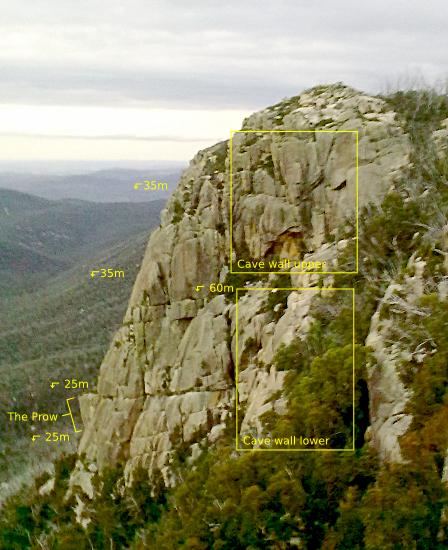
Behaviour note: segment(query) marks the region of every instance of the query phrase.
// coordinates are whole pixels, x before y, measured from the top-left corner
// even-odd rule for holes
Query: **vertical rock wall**
[[[169,481],[171,453],[180,443],[188,445],[194,458],[200,440],[216,441],[234,415],[236,346],[235,304],[228,294],[213,294],[208,291],[209,284],[225,281],[229,263],[229,143],[225,141],[195,155],[162,215],[161,226],[152,233],[121,330],[117,332],[100,368],[97,393],[82,397],[81,408],[85,430],[78,450],[96,469],[125,460],[128,471],[140,464],[152,471],[160,468]],[[342,237],[344,225],[355,220],[355,161],[347,140],[354,140],[353,134],[313,133],[292,134],[280,133],[235,133],[233,156],[233,248],[236,255],[262,259],[269,254],[299,254],[304,258],[326,260],[331,271],[337,269],[337,252],[347,244]],[[359,207],[371,201],[379,201],[409,165],[409,140],[384,102],[339,85],[317,88],[255,114],[244,121],[243,130],[359,130]],[[276,371],[272,360],[281,343],[288,343],[307,330],[312,293],[291,291],[284,311],[275,321],[265,307],[268,292],[247,292],[239,303],[239,357],[245,356],[239,378],[240,400],[245,404],[241,430],[260,429],[259,415],[271,409],[284,410],[284,398],[270,401],[271,396],[283,388],[284,373]],[[406,391],[396,385],[396,394],[388,392],[388,381],[394,377],[394,364],[383,357],[383,374],[371,373],[373,395],[381,402],[387,393],[387,407],[375,406],[373,429],[378,446],[385,449],[395,446],[382,434],[392,416],[400,412]],[[282,275],[299,287],[316,284],[316,275]],[[382,328],[373,320],[371,342],[374,346]],[[394,438],[406,427],[407,419],[401,419]]]

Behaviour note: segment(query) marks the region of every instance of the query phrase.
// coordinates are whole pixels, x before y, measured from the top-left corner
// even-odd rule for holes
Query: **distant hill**
[[[134,169],[120,168],[99,170],[83,174],[71,174],[59,175],[10,172],[0,172],[0,188],[9,189],[32,194],[49,199],[65,199],[69,198],[87,200],[95,202],[145,202],[162,199],[166,200],[175,188],[180,176],[182,169],[181,165],[165,168],[156,167],[152,169],[144,168]],[[154,180],[168,183],[168,190],[161,189],[153,191],[134,190],[134,183],[145,180]]]
[[[120,325],[151,229],[158,225],[164,200],[140,203],[94,203],[77,200],[52,201],[14,191],[0,189],[0,418],[5,419],[7,410],[59,410],[64,402],[63,390],[49,391],[49,380],[71,377],[88,380],[92,387],[95,382],[98,368],[113,332]],[[6,475],[23,464],[38,463],[44,459],[44,455],[29,452],[29,430],[26,424],[2,422],[0,438],[0,470]],[[90,270],[107,267],[124,271],[124,276],[119,278],[90,278]]]
[[[158,224],[160,212],[164,204],[164,200],[137,203],[95,203],[77,200],[62,200],[52,201],[5,189],[0,189],[0,291],[9,295],[42,286],[47,278],[72,267],[82,259],[107,249],[118,242],[145,231]]]
[[[113,333],[120,326],[134,281],[140,265],[148,237],[148,231],[133,236],[101,252],[98,256],[83,260],[67,271],[51,278],[44,287],[34,292],[1,300],[0,305],[2,321],[0,325],[0,417],[4,419],[8,410],[44,410],[59,411],[64,404],[64,389],[49,390],[49,381],[74,377],[88,381],[92,389],[96,381],[98,369]],[[5,474],[0,476],[0,482],[23,464],[38,464],[43,455],[30,455],[29,426],[22,424],[2,424],[2,433],[0,437],[0,470]],[[125,277],[117,279],[91,279],[88,272],[99,265],[119,267],[125,271]],[[11,456],[17,461],[14,465]]]

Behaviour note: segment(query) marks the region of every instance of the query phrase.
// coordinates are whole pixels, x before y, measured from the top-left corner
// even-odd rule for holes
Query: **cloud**
[[[27,137],[35,139],[55,140],[108,141],[116,141],[137,142],[141,141],[146,142],[155,142],[159,143],[163,142],[176,143],[191,143],[206,142],[211,140],[215,142],[219,141],[220,137],[200,136],[194,136],[188,137],[184,136],[170,135],[139,136],[122,134],[108,135],[74,135],[34,133],[8,133],[0,132],[0,138],[20,138]]]
[[[203,149],[214,144],[215,140],[211,139],[197,141],[189,140],[179,140],[169,141],[165,139],[160,140],[128,139],[124,136],[116,139],[110,136],[97,138],[77,136],[59,136],[55,137],[26,135],[10,135],[4,136],[0,134],[0,163],[5,161],[20,166],[26,161],[68,160],[77,161],[84,160],[107,161],[109,166],[116,166],[126,160],[139,161],[185,161],[193,157],[199,149]]]
[[[195,155],[196,151],[228,138],[232,127],[238,127],[248,112],[237,110],[214,110],[158,109],[81,105],[75,106],[0,104],[0,159],[108,159],[113,160],[134,159],[185,160]]]
[[[81,106],[0,105],[1,132],[5,135],[24,135],[37,136],[44,134],[49,137],[74,137],[104,139],[112,138],[117,139],[121,136],[127,136],[131,139],[178,140],[191,141],[194,136],[203,136],[198,139],[209,139],[213,136],[221,136],[221,140],[229,136],[229,128],[240,125],[242,119],[250,113],[239,110],[206,110],[194,111],[186,109],[152,109],[97,106],[93,105]]]
[[[341,80],[368,91],[377,91],[387,83],[403,75],[421,72],[431,80],[445,76],[448,42],[445,24],[448,8],[446,0],[433,0],[431,7],[417,0],[378,0],[369,4],[353,0],[309,2],[302,0],[249,0],[245,2],[208,0],[189,2],[170,0],[129,0],[125,3],[117,0],[80,0],[74,4],[71,0],[40,0],[24,5],[23,0],[2,7],[2,20],[0,24],[0,102],[50,104],[143,105],[191,109],[218,108],[256,109],[315,84]]]
[[[146,106],[199,109],[220,107],[221,109],[259,107],[291,93],[297,93],[295,86],[291,84],[285,88],[285,83],[276,79],[267,83],[264,74],[241,74],[237,70],[231,79],[228,74],[212,70],[206,74],[191,71],[187,74],[180,70],[173,72],[168,69],[146,69],[135,70],[118,68],[114,70],[97,69],[93,66],[77,69],[60,68],[56,71],[54,67],[42,65],[38,67],[24,65],[13,67],[3,66],[0,76],[0,103],[22,103],[70,105],[117,105]]]
[[[447,77],[446,68],[448,3],[444,0],[433,0],[429,5],[419,0],[377,0],[373,2],[321,0],[244,0],[196,0],[192,3],[181,0],[36,0],[32,2],[18,1],[4,4],[0,24],[0,158],[22,158],[187,159],[198,149],[228,137],[230,128],[238,128],[244,116],[314,85],[341,81],[358,89],[376,93],[394,84],[424,79],[433,82]]]

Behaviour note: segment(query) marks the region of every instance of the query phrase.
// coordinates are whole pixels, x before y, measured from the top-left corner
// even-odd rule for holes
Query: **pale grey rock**
[[[402,347],[401,341],[407,341],[397,336],[397,330],[406,331],[408,316],[417,313],[423,315],[418,308],[418,300],[424,293],[424,273],[425,263],[414,254],[408,261],[407,269],[412,275],[406,275],[401,284],[392,282],[387,289],[372,319],[369,334],[366,341],[366,345],[372,348],[376,363],[368,366],[370,401],[371,399],[371,422],[370,439],[372,444],[378,451],[383,460],[395,462],[403,462],[399,439],[409,428],[412,418],[410,414],[406,412],[406,406],[411,395],[410,389],[406,388],[400,377],[399,370],[400,361],[409,356],[410,351]],[[386,316],[381,317],[382,310],[385,306],[394,308],[395,315],[400,315],[400,321]],[[415,349],[411,354],[413,358],[419,362],[423,361],[425,354],[415,355]]]
[[[77,467],[71,477],[70,483],[71,485],[70,490],[72,493],[75,488],[80,488],[84,494],[88,496],[89,499],[93,499],[95,493],[92,481],[93,473],[86,471],[82,468],[82,464],[78,460]]]
[[[40,486],[38,492],[40,496],[45,496],[51,494],[51,493],[54,489],[55,485],[55,478],[53,477],[49,479],[44,483],[44,484]]]
[[[183,319],[190,319],[194,318],[197,313],[198,309],[196,301],[191,299],[187,299],[179,302],[175,302],[168,306],[166,312],[167,318],[171,321]]]
[[[224,434],[226,430],[226,424],[224,423],[223,423],[213,426],[209,433],[207,437],[209,442],[212,444],[216,443]]]
[[[75,513],[76,522],[81,525],[82,528],[86,529],[91,522],[90,518],[87,514],[87,507],[83,500],[80,498],[79,493],[75,495],[76,500],[76,504],[73,509]]]
[[[432,134],[438,153],[441,158],[445,157],[448,153],[448,118],[441,122],[441,128],[433,132]]]
[[[267,411],[286,412],[286,400],[281,394],[286,372],[278,372],[273,363],[280,346],[306,334],[312,322],[312,303],[317,291],[292,291],[276,322],[266,309],[267,291],[248,291],[238,299],[238,354],[237,358],[236,306],[223,295],[208,293],[210,283],[225,282],[230,251],[230,232],[239,249],[259,260],[268,253],[327,263],[327,271],[337,270],[337,254],[352,242],[338,243],[340,229],[355,216],[355,174],[354,134],[301,132],[297,134],[241,133],[233,134],[233,225],[230,229],[229,144],[224,142],[198,153],[185,171],[161,218],[161,226],[152,233],[134,286],[122,328],[116,334],[100,368],[97,393],[84,396],[80,399],[84,430],[78,451],[85,456],[86,465],[78,464],[71,483],[73,491],[83,491],[90,497],[92,491],[85,476],[91,463],[100,469],[124,460],[127,480],[137,466],[144,466],[152,476],[159,469],[168,485],[176,483],[170,467],[174,448],[181,442],[189,444],[192,461],[198,455],[202,442],[217,443],[235,412],[235,366],[239,363],[239,399],[246,411],[242,421],[243,431],[263,431],[260,416]],[[359,206],[381,201],[397,179],[405,174],[409,161],[409,139],[383,101],[338,85],[314,90],[246,118],[244,129],[282,130],[341,129],[359,130]],[[372,320],[370,341],[383,368],[371,367],[370,389],[377,399],[373,407],[372,441],[385,459],[401,460],[397,437],[407,429],[410,420],[402,411],[408,395],[396,375],[395,356],[404,350],[390,350],[382,357],[381,349],[388,327]],[[297,289],[318,284],[319,274],[285,274]],[[414,292],[421,292],[419,266],[404,284]],[[259,280],[257,287],[265,287],[267,282]],[[205,285],[199,294],[196,285]]]
[[[255,194],[259,194],[270,195],[275,197],[277,192],[276,186],[275,182],[273,178],[266,170],[262,169],[256,169],[253,175],[253,182],[252,189]]]
[[[272,367],[268,373],[259,369],[248,369],[242,373],[240,380],[239,388],[241,399],[246,402],[246,411],[241,426],[240,432],[242,435],[254,428],[256,433],[260,434],[264,431],[260,417],[267,412],[273,410],[274,402],[270,401],[271,396],[276,392],[282,390],[286,373],[276,371],[275,367]]]

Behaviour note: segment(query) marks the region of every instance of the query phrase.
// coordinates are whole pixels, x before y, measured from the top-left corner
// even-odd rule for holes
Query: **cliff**
[[[232,156],[232,225],[230,229],[229,142],[222,142],[195,155],[162,215],[161,226],[152,233],[121,330],[117,332],[100,369],[97,393],[81,397],[81,409],[85,428],[79,450],[94,471],[124,460],[128,472],[140,464],[150,471],[161,469],[169,483],[171,454],[178,444],[189,444],[190,454],[195,457],[202,439],[214,443],[225,430],[226,422],[235,422],[236,306],[229,292],[216,295],[209,291],[210,284],[237,281],[232,287],[331,287],[335,277],[310,273],[294,274],[300,267],[276,278],[271,274],[229,276],[231,234],[233,249],[233,270],[238,269],[237,258],[264,259],[297,255],[304,261],[325,262],[327,272],[355,270],[355,254],[356,164],[354,135],[340,131],[356,129],[359,133],[359,211],[372,202],[379,204],[410,167],[409,137],[386,102],[339,85],[314,89],[250,116],[243,124],[242,132],[234,134]],[[281,412],[287,406],[282,391],[286,372],[277,370],[272,360],[278,350],[306,332],[312,319],[310,308],[318,293],[290,290],[286,303],[274,320],[266,305],[271,292],[249,292],[238,301],[239,406],[241,411],[241,433],[263,432],[260,416],[270,410]],[[372,403],[371,437],[381,454],[399,460],[400,452],[397,439],[410,423],[403,410],[407,392],[398,378],[392,357],[381,357],[383,368],[370,371]],[[384,330],[374,314],[369,342],[380,359]],[[71,481],[84,485],[92,495],[86,472],[78,472]],[[345,249],[352,251],[341,268],[340,255]],[[308,133],[286,133],[281,130],[321,130]],[[259,133],[246,132],[260,129],[278,131]]]
[[[195,155],[162,215],[160,227],[152,232],[121,329],[117,331],[100,368],[97,390],[80,398],[84,429],[77,454],[56,460],[54,470],[5,504],[0,530],[0,548],[144,548],[175,549],[296,548],[349,549],[447,548],[448,542],[448,307],[448,98],[431,90],[399,91],[384,97],[372,97],[341,85],[316,87],[249,117],[229,139]]]

